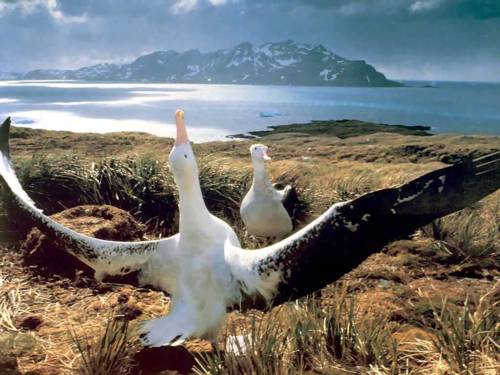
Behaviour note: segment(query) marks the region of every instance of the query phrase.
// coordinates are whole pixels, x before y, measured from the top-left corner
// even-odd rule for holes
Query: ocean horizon
[[[402,81],[408,86],[386,88],[240,85],[101,82],[65,81],[0,81],[0,114],[2,118],[11,116],[16,125],[42,129],[105,133],[121,131],[139,131],[161,136],[172,137],[175,133],[173,114],[176,108],[184,108],[192,141],[199,142],[225,139],[226,135],[264,129],[270,126],[324,120],[354,119],[379,123],[430,126],[433,133],[485,134],[500,135],[500,83],[427,81]]]

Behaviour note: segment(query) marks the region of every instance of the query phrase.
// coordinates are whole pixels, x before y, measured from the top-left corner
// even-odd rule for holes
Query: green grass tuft
[[[79,372],[82,375],[124,375],[129,374],[131,369],[132,349],[129,332],[128,321],[120,321],[110,317],[104,331],[96,342],[87,337],[78,337],[72,332],[72,338],[81,356],[82,363]]]

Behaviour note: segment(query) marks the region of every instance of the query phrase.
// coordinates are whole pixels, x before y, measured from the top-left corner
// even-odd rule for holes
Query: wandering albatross
[[[435,219],[461,209],[496,191],[500,186],[500,151],[472,160],[466,158],[458,163],[426,174],[398,187],[375,191],[349,201],[335,204],[304,228],[275,244],[256,250],[242,250],[235,232],[229,225],[209,213],[204,203],[199,182],[197,164],[186,133],[182,110],[176,113],[177,139],[168,159],[179,190],[180,225],[178,234],[163,240],[132,243],[97,240],[77,233],[57,223],[39,211],[22,188],[16,176],[10,160],[8,143],[10,120],[6,120],[0,128],[0,173],[7,184],[19,208],[31,217],[43,232],[65,245],[71,253],[95,269],[98,274],[117,274],[130,270],[139,270],[141,284],[150,284],[169,292],[173,298],[171,312],[166,316],[146,322],[142,327],[141,341],[147,346],[178,344],[189,337],[202,337],[213,339],[225,317],[227,308],[268,308],[316,291],[353,269],[371,254],[379,250],[390,241],[409,234]]]
[[[271,160],[267,153],[268,147],[262,144],[255,144],[250,147],[250,151],[253,168],[253,178],[252,185],[242,201],[240,209],[240,214],[248,234],[260,237],[270,237],[281,238],[293,231],[293,225],[291,219],[283,204],[283,200],[288,194],[292,186],[287,186],[282,190],[277,190],[272,184],[266,170],[265,161]]]

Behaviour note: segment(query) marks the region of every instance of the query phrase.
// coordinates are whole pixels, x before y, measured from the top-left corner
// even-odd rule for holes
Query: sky
[[[0,0],[0,71],[22,72],[39,68],[75,68],[103,62],[123,63],[132,61],[138,56],[158,50],[174,49],[180,51],[191,49],[206,51],[232,47],[244,41],[260,44],[291,39],[303,43],[321,44],[347,59],[364,59],[390,78],[397,79],[494,81],[500,81],[500,0],[199,0]]]

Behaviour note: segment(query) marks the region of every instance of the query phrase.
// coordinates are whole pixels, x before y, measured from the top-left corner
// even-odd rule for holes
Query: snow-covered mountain
[[[257,47],[248,42],[240,44],[233,48],[204,53],[197,50],[190,50],[182,53],[172,50],[155,52],[138,58],[130,64],[101,64],[73,70],[35,70],[24,75],[23,79],[73,79],[93,81],[128,81],[151,82],[196,83],[239,84],[308,85],[315,86],[402,86],[399,82],[391,81],[364,61],[353,61],[343,58],[328,50],[323,45],[314,45],[302,44],[290,41],[275,43],[267,43]]]

